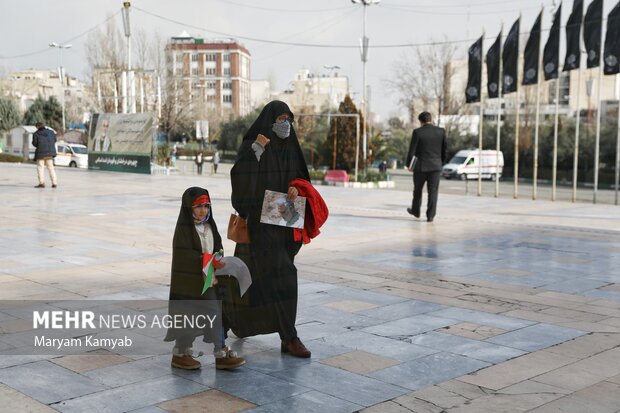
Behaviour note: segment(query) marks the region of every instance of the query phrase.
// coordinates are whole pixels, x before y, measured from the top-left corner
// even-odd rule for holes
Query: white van
[[[460,150],[442,169],[442,176],[447,179],[458,178],[462,180],[471,179],[478,179],[479,170],[482,178],[495,180],[498,172],[500,178],[503,170],[504,162],[503,152],[494,150],[481,150],[482,157],[480,161],[480,151],[475,148],[470,150]]]
[[[64,166],[84,168],[88,168],[88,151],[86,146],[81,144],[69,143],[62,141],[56,142],[57,155],[54,160],[55,165],[60,166]]]

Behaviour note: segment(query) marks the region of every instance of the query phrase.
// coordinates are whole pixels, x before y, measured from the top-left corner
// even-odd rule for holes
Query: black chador
[[[242,217],[247,218],[251,244],[237,244],[235,255],[242,259],[251,271],[252,284],[243,303],[235,305],[235,315],[232,327],[234,333],[241,337],[278,332],[285,343],[298,336],[295,327],[298,293],[297,270],[293,261],[302,244],[293,241],[293,228],[259,223],[265,190],[287,193],[290,182],[298,177],[309,181],[309,173],[294,129],[291,124],[288,136],[274,132],[274,126],[277,118],[284,114],[288,115],[290,125],[293,120],[293,114],[284,102],[274,101],[266,105],[256,120],[245,135],[238,153],[238,157],[231,172],[232,190],[232,204]],[[271,141],[260,149],[255,142],[260,133]]]
[[[203,252],[200,238],[196,230],[192,210],[192,202],[200,197],[210,200],[208,190],[197,187],[191,187],[185,191],[182,197],[182,203],[175,230],[173,240],[170,292],[169,315],[184,315],[196,317],[200,315],[220,313],[217,302],[209,299],[206,294],[202,294],[204,280],[201,275],[203,266]],[[164,341],[179,340],[190,345],[195,337],[205,334],[204,341],[212,342],[211,329],[204,331],[198,328],[190,329],[185,326],[185,328],[169,328]],[[214,251],[222,250],[222,241],[215,222],[212,209],[205,223],[210,225],[213,236],[213,243]]]

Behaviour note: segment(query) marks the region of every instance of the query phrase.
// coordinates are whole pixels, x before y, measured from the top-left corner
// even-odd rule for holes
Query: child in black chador
[[[191,370],[201,368],[201,363],[192,357],[192,344],[196,336],[203,335],[203,341],[214,342],[214,353],[217,369],[233,369],[245,364],[245,360],[225,346],[225,332],[222,324],[220,307],[215,290],[216,278],[212,277],[212,286],[203,293],[206,278],[203,274],[203,268],[215,252],[222,252],[222,241],[212,214],[210,197],[208,191],[202,188],[192,187],[183,192],[182,204],[174,233],[171,276],[169,312],[171,316],[199,319],[206,325],[204,329],[192,328],[169,328],[164,341],[175,341],[171,365],[177,368]],[[211,328],[208,321],[204,323],[206,314],[212,317],[214,313],[216,319]],[[224,264],[214,258],[213,263],[214,268],[221,268]]]

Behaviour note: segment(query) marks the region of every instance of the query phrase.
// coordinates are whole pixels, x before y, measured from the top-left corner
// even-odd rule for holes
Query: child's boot
[[[227,347],[224,347],[223,349],[214,353],[216,364],[216,369],[234,369],[243,365],[246,363],[244,359],[238,356],[236,352],[231,350]]]

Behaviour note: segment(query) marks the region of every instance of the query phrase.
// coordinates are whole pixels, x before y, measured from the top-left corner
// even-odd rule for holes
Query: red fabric
[[[202,195],[193,200],[192,205],[193,206],[195,206],[205,204],[209,204],[210,202],[210,198],[206,195]]]
[[[306,197],[306,213],[304,219],[304,229],[294,229],[294,238],[295,242],[302,242],[306,244],[310,242],[312,238],[314,238],[320,234],[319,228],[326,222],[329,213],[327,205],[317,190],[313,187],[311,183],[303,179],[297,178],[288,185],[296,188],[300,196]]]
[[[205,268],[211,259],[213,258],[213,265],[215,269],[219,269],[223,267],[224,265],[221,261],[222,257],[218,255],[214,254],[204,253],[202,256],[202,268]]]
[[[208,253],[204,253],[202,257],[202,268],[205,268],[211,259],[212,259],[213,255]]]

